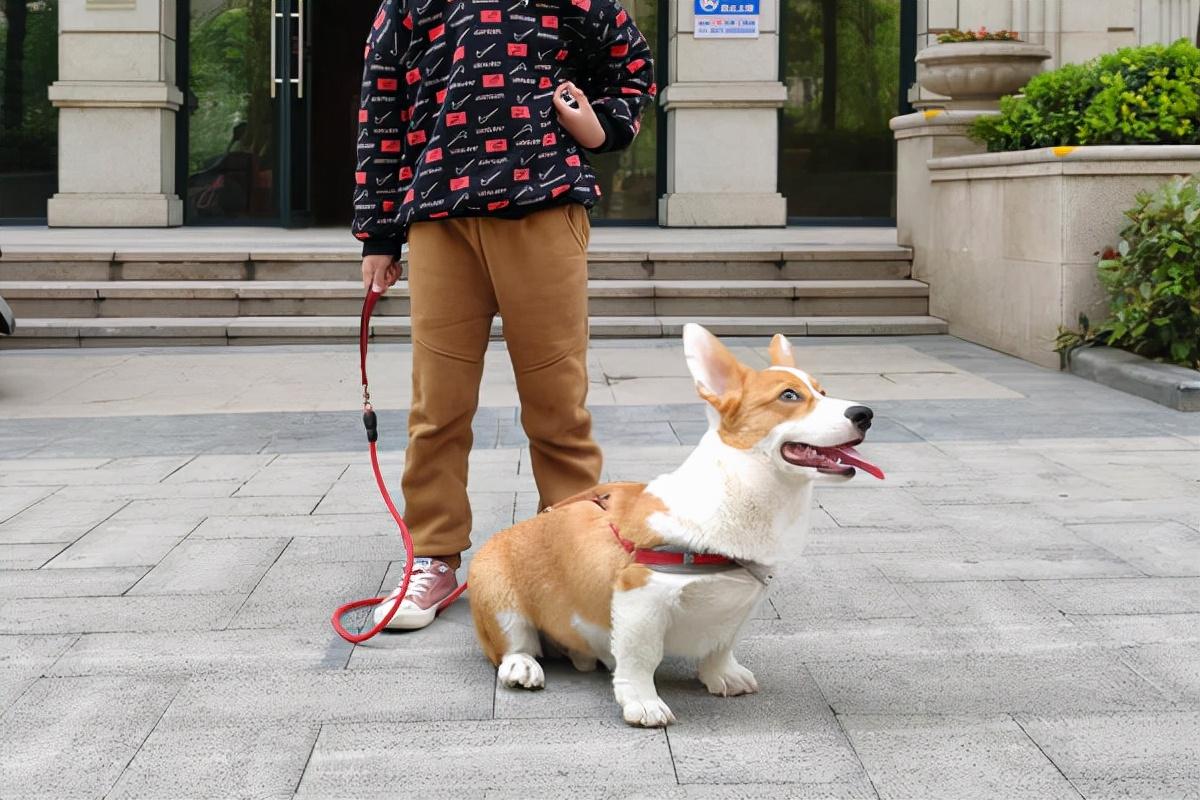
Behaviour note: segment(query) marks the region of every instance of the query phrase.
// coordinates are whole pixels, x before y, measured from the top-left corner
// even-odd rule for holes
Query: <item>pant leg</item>
[[[587,244],[590,230],[586,209],[574,203],[538,211],[520,220],[482,219],[481,236],[520,396],[522,424],[529,439],[534,474],[543,508],[599,484],[603,456],[592,437],[592,419],[586,407],[588,384]]]
[[[498,308],[479,245],[477,219],[458,219],[413,224],[409,234],[409,277],[413,345],[412,404],[409,419],[409,438],[403,482],[406,520],[413,534],[415,555],[443,558],[457,568],[460,553],[469,548],[472,517],[467,493],[468,457],[473,443],[472,422],[476,409],[491,323]]]

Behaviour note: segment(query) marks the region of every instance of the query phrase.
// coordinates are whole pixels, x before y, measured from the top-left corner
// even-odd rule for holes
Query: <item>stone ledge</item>
[[[159,108],[178,112],[184,98],[178,88],[165,82],[151,81],[66,81],[59,80],[48,87],[48,96],[55,107],[80,108],[105,107],[130,108]]]
[[[742,108],[781,108],[787,101],[787,90],[785,85],[779,82],[685,82],[668,85],[662,92],[660,102],[666,111],[682,109],[709,108],[731,109]]]
[[[966,135],[966,129],[975,119],[993,113],[979,110],[958,110],[930,109],[896,117],[890,120],[889,125],[897,140],[930,136],[954,136],[961,137]]]
[[[930,159],[928,165],[932,180],[963,180],[996,177],[1035,177],[1049,175],[1163,174],[1168,175],[1190,173],[1200,169],[1200,145],[1120,145],[1041,148],[1033,150],[965,155]],[[1181,168],[1181,162],[1195,162],[1195,164]]]
[[[1159,363],[1126,351],[1107,347],[1085,347],[1073,351],[1069,357],[1069,369],[1073,374],[1180,411],[1200,413],[1200,372],[1182,367]]]

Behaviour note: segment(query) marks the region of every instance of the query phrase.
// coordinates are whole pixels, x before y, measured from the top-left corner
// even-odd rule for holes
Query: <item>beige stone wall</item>
[[[1048,69],[1063,63],[1080,62],[1121,47],[1160,42],[1169,42],[1182,38],[1195,39],[1200,11],[1200,0],[918,0],[918,50],[936,42],[937,34],[948,29],[986,28],[1015,30],[1027,41],[1043,44],[1053,54]]]

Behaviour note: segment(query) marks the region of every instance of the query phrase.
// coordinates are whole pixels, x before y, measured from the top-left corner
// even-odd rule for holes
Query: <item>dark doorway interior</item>
[[[354,185],[356,124],[361,85],[363,48],[378,5],[378,0],[341,0],[337,3],[327,2],[314,3],[312,11],[311,80],[312,103],[311,200],[314,223],[318,225],[349,225],[352,218],[352,198]]]

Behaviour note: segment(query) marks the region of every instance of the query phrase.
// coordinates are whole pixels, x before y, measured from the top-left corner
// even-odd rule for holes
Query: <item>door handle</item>
[[[298,11],[294,16],[297,18],[298,41],[297,68],[297,78],[292,80],[297,86],[297,99],[303,99],[304,95],[304,73],[305,51],[305,0],[299,0]]]
[[[277,0],[271,0],[270,13],[270,96],[273,100],[277,95],[277,86],[281,81],[278,75],[277,40],[277,28],[280,16],[277,10]]]

